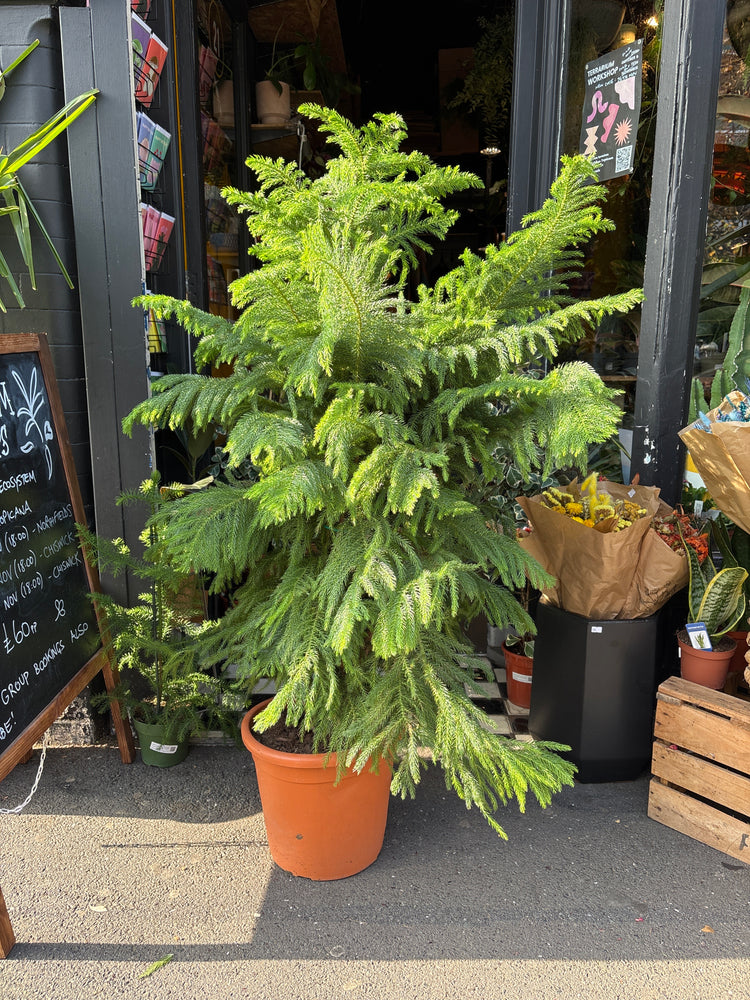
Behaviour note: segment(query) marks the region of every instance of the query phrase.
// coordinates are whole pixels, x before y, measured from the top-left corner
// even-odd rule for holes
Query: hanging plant
[[[448,104],[449,109],[462,109],[478,117],[484,144],[490,146],[498,146],[510,113],[513,72],[514,17],[512,10],[506,10],[489,19],[480,16],[477,22],[481,30],[481,34],[474,48],[473,65],[469,70],[460,91]]]

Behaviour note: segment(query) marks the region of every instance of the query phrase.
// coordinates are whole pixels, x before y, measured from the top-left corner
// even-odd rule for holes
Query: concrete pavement
[[[615,784],[579,784],[557,796],[546,811],[530,803],[525,815],[509,805],[500,818],[510,838],[505,843],[445,788],[440,770],[429,771],[414,802],[392,799],[384,849],[374,865],[350,879],[322,884],[297,879],[275,867],[268,854],[252,759],[236,746],[196,746],[183,764],[169,770],[122,764],[114,746],[50,748],[39,790],[23,814],[0,816],[0,883],[18,941],[9,958],[0,962],[1,1000],[105,1000],[142,997],[151,1000],[366,1000],[458,1000],[476,998],[647,1000],[750,999],[750,867],[647,819],[647,777]],[[9,808],[26,798],[36,773],[38,752],[0,784],[0,807]],[[173,958],[149,976],[142,974],[168,954]]]

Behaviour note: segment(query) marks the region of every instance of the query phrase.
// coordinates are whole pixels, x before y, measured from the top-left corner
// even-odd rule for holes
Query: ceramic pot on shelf
[[[278,91],[274,83],[270,80],[264,80],[256,83],[256,109],[258,121],[263,124],[272,125],[282,125],[288,123],[291,116],[290,84],[280,82],[281,92]]]

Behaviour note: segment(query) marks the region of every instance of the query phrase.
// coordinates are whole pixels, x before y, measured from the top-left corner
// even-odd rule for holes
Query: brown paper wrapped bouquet
[[[684,587],[688,580],[687,562],[681,548],[675,512],[659,498],[659,488],[597,481],[592,474],[580,485],[575,481],[562,489],[547,491],[533,498],[519,497],[518,502],[526,514],[530,528],[520,542],[556,580],[556,585],[544,591],[546,598],[558,607],[587,618],[603,620],[648,617],[660,609],[672,595]],[[685,522],[679,526],[700,548],[699,534]]]
[[[715,504],[732,521],[750,534],[750,418],[750,399],[743,393],[736,389],[725,397],[721,404],[678,433],[687,447],[695,466]]]

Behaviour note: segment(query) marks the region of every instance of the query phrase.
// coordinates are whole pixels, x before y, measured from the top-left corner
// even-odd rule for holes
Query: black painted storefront
[[[51,262],[40,255],[40,287],[27,309],[0,314],[0,333],[37,331],[48,332],[88,516],[103,533],[132,539],[136,528],[113,502],[118,493],[139,483],[153,463],[154,446],[145,433],[126,439],[119,430],[123,416],[149,392],[142,317],[129,303],[142,290],[145,277],[138,205],[140,197],[134,145],[134,117],[128,25],[130,6],[125,0],[97,0],[92,6],[22,3],[4,5],[0,58],[4,65],[37,36],[44,44],[14,76],[0,108],[0,138],[6,146],[89,85],[101,90],[93,110],[71,128],[69,144],[59,139],[43,162],[26,167],[25,179],[77,285],[70,293]],[[684,454],[676,431],[685,424],[711,166],[711,149],[724,4],[693,0],[666,0],[651,217],[645,273],[646,304],[644,308],[635,407],[636,428],[632,468],[645,484],[659,485],[666,500],[676,502],[681,488]],[[524,214],[540,204],[556,171],[561,148],[572,0],[516,0],[516,50],[508,190],[508,230],[516,228]],[[154,0],[155,26],[171,49],[162,80],[160,116],[175,136],[165,178],[167,197],[178,219],[170,249],[170,265],[154,288],[205,305],[207,298],[195,55],[197,44],[194,4]],[[235,24],[235,106],[249,108],[253,41],[247,22],[247,6],[238,1],[224,4]],[[250,148],[249,126],[240,114],[237,137],[240,160]],[[184,371],[190,366],[190,345],[183,341],[173,354]],[[1,247],[13,251],[6,235],[0,234]]]

